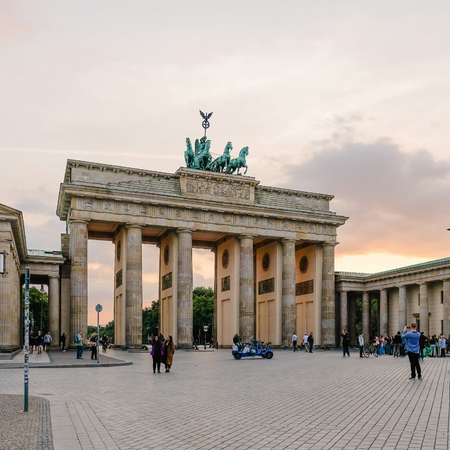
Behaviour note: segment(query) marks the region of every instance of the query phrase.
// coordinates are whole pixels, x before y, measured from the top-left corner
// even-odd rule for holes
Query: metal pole
[[[29,288],[30,274],[30,270],[27,266],[25,269],[25,312],[24,316],[25,322],[25,334],[24,338],[25,342],[24,367],[24,412],[28,412],[28,398],[29,376],[29,307],[30,303],[29,298]]]
[[[97,326],[98,330],[97,337],[97,363],[99,363],[99,350],[100,336],[99,331],[100,333],[99,320],[99,310],[97,313]]]

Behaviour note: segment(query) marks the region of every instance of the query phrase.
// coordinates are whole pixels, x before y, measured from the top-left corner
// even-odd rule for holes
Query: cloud
[[[4,45],[31,31],[32,27],[31,24],[18,17],[21,15],[18,6],[10,2],[5,2],[1,5],[0,12],[0,45]]]
[[[350,218],[344,226],[338,229],[338,240],[341,244],[337,247],[337,254],[344,255],[375,253],[394,253],[399,255],[432,258],[448,256],[443,249],[442,240],[448,237],[446,229],[450,224],[450,219],[447,206],[450,192],[450,161],[435,159],[429,151],[422,150],[412,154],[402,152],[397,144],[387,139],[381,139],[375,143],[369,144],[350,142],[314,153],[308,161],[302,164],[285,166],[285,173],[289,182],[289,186],[295,189],[333,194],[336,198],[331,202],[330,209]]]

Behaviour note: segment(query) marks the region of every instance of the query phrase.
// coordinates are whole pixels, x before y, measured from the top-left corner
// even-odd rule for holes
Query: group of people
[[[52,341],[52,337],[50,332],[44,334],[39,330],[35,335],[33,330],[30,330],[29,337],[30,355],[36,349],[38,354],[41,354],[43,350],[48,350]]]
[[[97,349],[100,342],[105,353],[106,349],[109,342],[109,338],[104,333],[100,341],[98,337],[97,332],[93,332],[90,336],[88,341],[90,346],[91,354],[91,359],[93,360],[97,359]],[[77,359],[83,359],[82,354],[83,356],[84,349],[83,336],[83,332],[79,331],[77,335],[74,338],[74,342],[76,347],[77,353]]]
[[[395,357],[406,357],[405,339],[401,334],[399,330],[395,336],[385,336],[376,334],[371,341],[372,345],[376,347],[378,355],[391,355]],[[419,338],[419,357],[423,362],[424,356],[437,357],[444,357],[449,350],[450,342],[450,335],[448,340],[442,335],[425,336],[425,334],[421,331]],[[362,346],[365,344],[362,331],[358,339],[358,345],[359,343],[362,357]]]
[[[312,353],[314,342],[313,332],[311,332],[308,336],[307,332],[303,337],[303,345],[306,353],[307,352]],[[297,351],[298,337],[295,332],[292,337],[292,341],[294,350],[295,353]]]
[[[175,346],[172,339],[172,336],[168,335],[165,339],[161,333],[159,336],[154,336],[152,335],[149,339],[149,343],[152,347],[151,351],[151,355],[153,360],[153,373],[161,373],[160,368],[162,362],[165,366],[165,373],[169,373],[173,362],[173,357],[175,350]]]

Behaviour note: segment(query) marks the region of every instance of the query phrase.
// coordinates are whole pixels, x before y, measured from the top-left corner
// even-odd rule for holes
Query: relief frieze
[[[237,186],[229,184],[223,183],[219,183],[207,181],[187,180],[186,183],[186,191],[191,194],[200,194],[209,195],[228,198],[237,198],[246,200],[250,200],[250,188],[246,186]]]

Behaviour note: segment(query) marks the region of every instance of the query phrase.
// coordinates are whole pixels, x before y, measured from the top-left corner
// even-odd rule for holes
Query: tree
[[[30,321],[33,325],[32,329],[35,331],[41,330],[44,334],[48,331],[48,298],[47,293],[43,292],[41,294],[40,290],[35,287],[30,287],[29,292],[29,299],[30,303],[29,307],[30,313]],[[23,288],[23,304],[25,297],[25,291]],[[59,340],[59,336],[55,338]],[[41,329],[41,322],[42,323],[42,331]]]
[[[142,338],[144,344],[148,341],[148,336],[152,334],[154,335],[158,334],[159,328],[159,301],[153,301],[150,307],[144,308],[142,312]]]
[[[213,324],[214,318],[214,305],[215,301],[214,296],[214,291],[210,288],[198,287],[193,290],[193,329],[195,337],[200,336],[200,338],[204,337],[203,326]],[[212,328],[210,325],[207,335],[207,339],[211,339]]]

